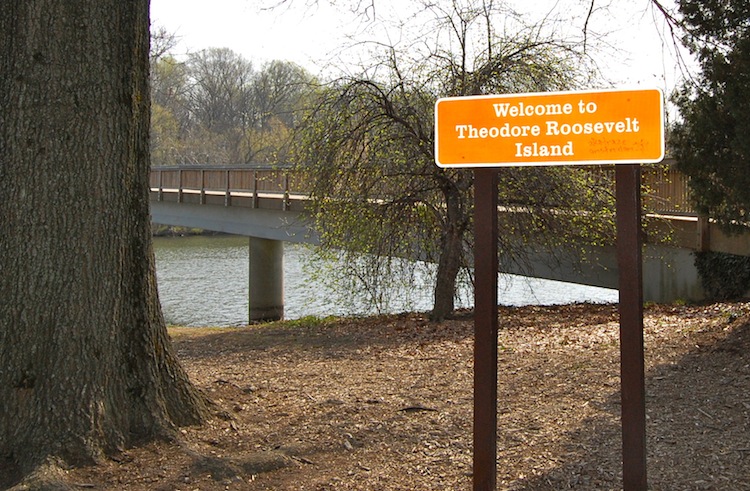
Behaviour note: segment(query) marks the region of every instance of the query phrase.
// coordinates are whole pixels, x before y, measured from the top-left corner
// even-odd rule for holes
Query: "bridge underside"
[[[278,241],[315,244],[319,243],[319,238],[306,220],[302,212],[291,210],[284,211],[280,204],[281,200],[273,200],[276,206],[260,207],[228,206],[187,202],[151,201],[151,218],[154,223],[201,229]]]
[[[618,289],[618,271],[615,247],[590,247],[576,251],[554,252],[530,249],[522,252],[523,261],[514,260],[500,255],[500,268],[503,272],[578,284],[614,289]],[[669,303],[679,300],[687,300],[696,301],[704,298],[704,293],[694,261],[693,252],[688,249],[659,245],[648,244],[644,246],[643,265],[644,301],[659,303]]]

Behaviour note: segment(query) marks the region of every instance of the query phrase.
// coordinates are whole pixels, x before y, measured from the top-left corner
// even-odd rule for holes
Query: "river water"
[[[233,236],[191,236],[191,237],[154,238],[157,275],[160,299],[167,323],[188,326],[234,326],[246,324],[248,319],[248,238]],[[378,313],[377,309],[350,294],[333,291],[311,271],[320,272],[337,264],[327,264],[322,268],[311,265],[312,253],[308,246],[285,243],[284,258],[285,319],[295,319],[307,316],[324,317],[330,315],[368,315]],[[608,303],[617,301],[617,291],[613,290],[510,275],[500,275],[499,302],[504,305],[549,305],[582,302]],[[407,311],[426,311],[430,309],[432,292],[429,285],[418,282],[409,284],[405,290],[396,292],[386,310],[392,313]],[[468,291],[461,291],[457,306],[469,308],[474,300]]]

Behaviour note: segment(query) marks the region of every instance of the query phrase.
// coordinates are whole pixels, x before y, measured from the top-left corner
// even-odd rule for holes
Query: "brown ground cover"
[[[215,418],[204,427],[184,428],[179,442],[161,442],[128,451],[100,466],[70,471],[66,479],[74,486],[93,489],[163,490],[339,490],[450,490],[471,488],[472,377],[473,321],[470,316],[433,325],[420,313],[372,318],[301,322],[228,329],[173,328],[171,332],[180,356],[192,378],[216,402]],[[618,319],[615,305],[500,308],[499,363],[498,488],[510,490],[621,490]],[[735,303],[698,306],[648,306],[645,313],[646,338],[649,485],[652,490],[750,490],[750,304]]]

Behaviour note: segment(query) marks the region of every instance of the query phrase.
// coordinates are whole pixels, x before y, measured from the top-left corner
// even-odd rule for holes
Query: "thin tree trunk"
[[[460,205],[460,196],[457,189],[450,187],[445,193],[447,215],[445,227],[441,241],[441,247],[434,293],[434,304],[430,319],[435,322],[441,322],[455,310],[456,281],[461,267],[463,256],[463,238],[466,228],[463,212]]]
[[[206,399],[194,389],[173,354],[157,298],[148,211],[149,121],[148,56],[149,31],[148,0],[27,0],[4,3],[0,13],[0,190],[2,238],[0,252],[0,458],[9,459],[27,472],[54,457],[72,464],[87,463],[137,442],[169,434],[175,426],[201,422],[207,413]]]
[[[434,306],[431,315],[431,320],[437,322],[441,322],[455,310],[455,301],[456,283],[461,264],[462,244],[462,235],[452,231],[445,238],[438,267],[435,286],[434,301]]]

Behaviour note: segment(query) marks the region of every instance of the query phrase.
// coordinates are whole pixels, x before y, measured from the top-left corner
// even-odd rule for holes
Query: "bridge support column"
[[[283,242],[281,241],[249,237],[249,322],[279,320],[283,318],[284,308],[283,265]]]

